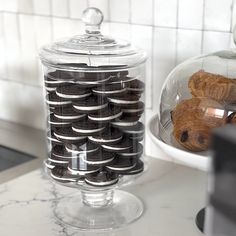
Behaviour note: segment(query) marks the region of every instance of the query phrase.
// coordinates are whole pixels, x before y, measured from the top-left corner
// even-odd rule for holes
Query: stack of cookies
[[[47,161],[45,162],[47,167],[50,171],[52,178],[63,183],[73,182],[100,187],[112,185],[117,183],[121,175],[132,175],[141,173],[144,169],[144,165],[141,159],[143,148],[144,126],[141,121],[141,117],[144,111],[144,103],[140,100],[144,90],[144,84],[139,77],[129,76],[128,71],[103,72],[80,72],[56,70],[48,73],[45,77],[46,101],[49,110],[48,121],[48,132],[47,136],[51,147]]]

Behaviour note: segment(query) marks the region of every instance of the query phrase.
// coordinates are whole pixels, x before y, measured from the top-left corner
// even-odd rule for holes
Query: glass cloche
[[[188,60],[177,66],[168,76],[163,86],[160,101],[160,109],[158,115],[151,120],[150,125],[151,134],[153,138],[161,148],[170,156],[177,161],[190,166],[206,170],[209,164],[209,148],[211,144],[211,134],[214,129],[225,125],[229,123],[236,123],[236,49],[226,51],[220,51],[213,53],[196,57]]]
[[[142,214],[143,208],[142,202],[136,197],[129,193],[114,189],[132,182],[144,171],[143,151],[144,147],[144,109],[145,69],[146,53],[132,46],[129,42],[102,35],[100,28],[103,18],[102,12],[96,8],[88,8],[83,13],[83,21],[85,25],[85,34],[55,42],[42,48],[40,52],[40,58],[42,62],[44,71],[45,97],[47,108],[47,125],[48,157],[45,163],[46,169],[50,177],[55,181],[68,187],[73,187],[79,189],[78,194],[58,201],[56,205],[55,213],[58,219],[65,223],[84,230],[93,229],[109,229],[121,227],[135,220]]]

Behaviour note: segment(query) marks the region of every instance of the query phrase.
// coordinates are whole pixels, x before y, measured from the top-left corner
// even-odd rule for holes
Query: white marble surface
[[[156,159],[149,159],[149,167],[147,172],[133,185],[125,188],[126,190],[133,193],[141,198],[145,205],[145,211],[143,215],[139,220],[125,228],[113,231],[101,232],[82,232],[68,226],[62,224],[53,216],[54,200],[60,198],[76,193],[77,190],[67,188],[52,183],[44,174],[42,170],[37,170],[13,180],[4,184],[0,185],[0,236],[11,236],[15,235],[24,236],[81,236],[85,235],[134,236],[200,236],[201,234],[196,227],[194,222],[195,216],[199,209],[204,206],[205,201],[206,181],[206,174],[200,171]]]

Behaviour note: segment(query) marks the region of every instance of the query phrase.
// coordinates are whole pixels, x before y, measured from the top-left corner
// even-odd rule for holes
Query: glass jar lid
[[[103,20],[103,14],[98,8],[87,8],[83,13],[82,20],[85,25],[85,34],[76,36],[52,43],[43,47],[39,54],[43,64],[61,69],[84,70],[113,70],[117,68],[117,70],[128,69],[126,68],[134,67],[146,61],[146,53],[142,50],[135,48],[128,42],[123,40],[115,39],[111,37],[103,35],[100,30],[100,27]]]

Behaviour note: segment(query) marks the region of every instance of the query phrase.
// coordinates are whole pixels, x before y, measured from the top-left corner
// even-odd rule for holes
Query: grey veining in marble
[[[113,231],[99,232],[82,232],[78,230],[62,224],[54,217],[53,210],[55,207],[55,199],[60,199],[75,194],[78,190],[68,188],[55,184],[46,176],[42,170],[37,170],[4,184],[0,185],[0,236],[12,236],[16,235],[23,236],[94,236],[109,236],[147,236],[201,236],[194,223],[194,218],[199,209],[204,206],[206,185],[206,174],[200,171],[154,159],[150,159],[148,171],[133,185],[125,188],[128,191],[133,193],[142,199],[145,205],[145,211],[143,215],[139,220],[125,228]]]

